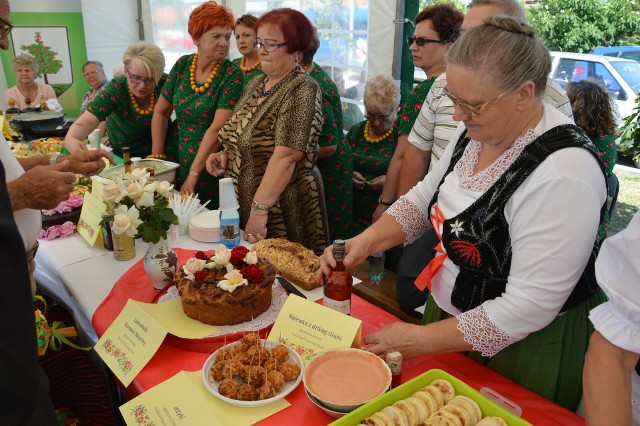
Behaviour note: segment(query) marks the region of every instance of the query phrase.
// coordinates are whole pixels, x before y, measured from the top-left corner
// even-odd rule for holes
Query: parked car
[[[640,46],[610,46],[606,47],[596,47],[589,53],[594,54],[623,58],[639,61],[640,63]]]
[[[592,79],[603,85],[617,106],[616,118],[619,127],[622,123],[624,118],[632,113],[640,86],[640,63],[629,59],[598,55],[563,52],[551,52],[552,60],[552,67],[550,76],[564,88],[568,82],[586,79]]]

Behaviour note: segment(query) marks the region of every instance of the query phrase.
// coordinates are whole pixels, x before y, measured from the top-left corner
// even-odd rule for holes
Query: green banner
[[[9,39],[9,50],[0,52],[8,87],[12,87],[18,83],[10,63],[14,57],[23,54],[29,54],[35,57],[40,68],[36,82],[50,84],[56,93],[58,100],[68,117],[78,117],[82,97],[89,87],[82,73],[82,66],[87,60],[86,48],[82,14],[78,12],[50,13],[26,12],[12,12],[11,17],[14,27]]]

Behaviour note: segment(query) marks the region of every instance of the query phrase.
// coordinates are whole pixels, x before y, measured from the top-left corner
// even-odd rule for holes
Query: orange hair
[[[195,40],[199,39],[205,32],[215,26],[225,26],[230,28],[234,28],[234,16],[230,9],[223,6],[219,5],[214,1],[207,1],[194,9],[190,15],[188,23],[188,34]]]

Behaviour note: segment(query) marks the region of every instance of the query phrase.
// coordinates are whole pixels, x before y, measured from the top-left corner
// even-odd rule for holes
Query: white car
[[[622,123],[624,118],[631,114],[635,105],[636,97],[640,88],[640,63],[636,61],[622,58],[589,54],[582,54],[566,52],[551,52],[552,62],[550,77],[560,84],[564,88],[568,82],[582,80],[590,78],[602,84],[607,90],[610,96],[615,102],[617,106],[617,123],[619,127]]]

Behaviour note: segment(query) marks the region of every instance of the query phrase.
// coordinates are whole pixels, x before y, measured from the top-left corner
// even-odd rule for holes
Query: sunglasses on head
[[[444,42],[440,40],[431,39],[424,37],[407,36],[407,42],[410,47],[414,42],[419,46],[421,47],[428,43],[436,43],[441,44]]]

